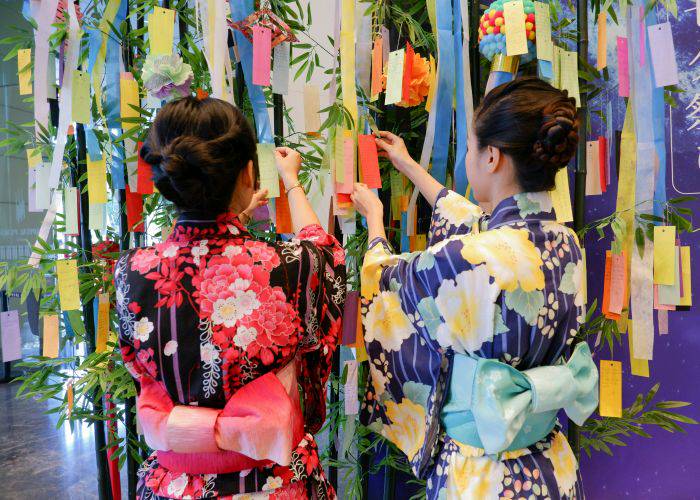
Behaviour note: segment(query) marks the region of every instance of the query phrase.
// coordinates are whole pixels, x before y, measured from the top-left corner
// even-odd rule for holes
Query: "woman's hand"
[[[351,198],[357,211],[366,218],[367,222],[368,234],[369,241],[378,238],[386,239],[383,220],[383,204],[376,194],[364,184],[360,183],[355,183]]]
[[[387,131],[380,131],[379,133],[382,138],[376,140],[377,147],[383,152],[383,156],[387,156],[396,169],[405,174],[408,169],[416,163],[410,156],[402,138],[394,134]]]
[[[351,199],[357,211],[363,216],[368,219],[375,217],[383,218],[383,204],[376,194],[363,183],[355,183],[351,197]]]
[[[262,189],[255,192],[252,197],[249,205],[239,214],[239,218],[243,224],[247,224],[250,220],[254,211],[259,207],[269,204],[267,199],[268,191],[267,189]]]
[[[298,183],[298,174],[301,168],[302,158],[298,152],[288,147],[277,147],[274,152],[275,156],[276,164],[277,169],[286,189],[288,189]]]

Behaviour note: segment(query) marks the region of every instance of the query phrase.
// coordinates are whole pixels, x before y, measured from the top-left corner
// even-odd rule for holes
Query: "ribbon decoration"
[[[48,129],[49,120],[48,85],[47,71],[49,52],[49,39],[59,0],[45,0],[40,2],[32,1],[32,11],[37,13],[35,17],[37,28],[34,33],[34,80],[33,84],[34,104],[35,134],[39,136],[42,127]]]
[[[438,49],[438,85],[434,105],[437,111],[435,134],[433,149],[433,164],[431,172],[434,178],[443,185],[446,181],[447,162],[449,143],[453,114],[452,109],[453,94],[455,85],[455,62],[452,6],[450,0],[437,0],[435,14],[436,18]]]
[[[273,143],[274,139],[267,108],[265,97],[261,87],[252,84],[252,44],[239,30],[234,30],[234,35],[243,70],[245,80],[248,84],[248,92],[255,120],[257,136],[260,143]],[[253,0],[230,0],[231,12],[231,17],[234,22],[239,21],[244,19],[253,12]]]
[[[467,189],[467,178],[465,164],[467,149],[467,121],[472,115],[467,117],[465,89],[465,78],[469,79],[468,68],[464,68],[464,53],[468,54],[468,45],[466,49],[462,40],[462,23],[461,4],[466,2],[455,1],[453,5],[454,33],[455,71],[456,99],[456,122],[455,127],[456,135],[455,139],[456,145],[456,150],[454,170],[454,185],[457,193],[464,196]]]

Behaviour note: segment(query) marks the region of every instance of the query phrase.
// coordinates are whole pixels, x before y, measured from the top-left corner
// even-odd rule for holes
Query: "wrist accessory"
[[[288,195],[293,189],[297,188],[301,188],[303,192],[303,187],[301,183],[299,182],[296,183],[296,184],[287,189],[286,188],[285,194]]]

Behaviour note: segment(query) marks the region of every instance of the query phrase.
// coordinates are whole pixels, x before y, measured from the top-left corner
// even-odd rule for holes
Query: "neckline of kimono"
[[[547,191],[541,191],[537,192],[522,192],[501,200],[493,211],[486,219],[486,230],[494,229],[503,225],[523,221],[527,222],[545,220],[556,220],[556,216],[551,201],[551,197]],[[526,197],[533,199],[541,206],[543,201],[550,203],[543,205],[549,210],[541,210],[529,213],[523,216],[518,205],[518,197]]]
[[[198,211],[183,211],[179,215],[170,238],[183,238],[191,240],[206,238],[208,235],[194,234],[189,234],[188,228],[207,229],[213,229],[219,232],[224,233],[229,232],[231,236],[245,236],[249,234],[247,230],[240,220],[237,214],[230,212],[225,212],[218,214],[214,214],[210,212]],[[238,234],[231,230],[230,226],[234,226],[238,232]]]

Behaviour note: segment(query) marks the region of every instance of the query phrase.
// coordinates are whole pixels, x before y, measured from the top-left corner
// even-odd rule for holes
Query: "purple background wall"
[[[652,440],[636,437],[627,439],[628,447],[615,447],[613,458],[598,452],[590,458],[582,457],[582,471],[587,498],[596,500],[621,497],[667,499],[688,499],[700,497],[697,488],[692,482],[700,436],[700,426],[688,426],[688,434],[670,434],[662,430],[651,430]],[[682,410],[686,414],[700,421],[700,233],[685,235],[681,239],[682,245],[690,245],[693,270],[694,307],[689,311],[669,312],[669,336],[655,337],[654,359],[650,364],[650,379],[632,376],[629,369],[629,356],[626,337],[622,349],[615,349],[614,359],[623,361],[623,405],[629,405],[638,393],[647,391],[656,381],[661,383],[658,399],[690,401],[693,405]],[[693,100],[700,97],[700,28],[696,24],[695,0],[678,0],[679,19],[670,18],[680,74],[680,85],[685,91],[679,98],[678,106],[670,111],[666,108],[666,139],[668,155],[666,173],[668,198],[689,194],[700,196],[700,112],[693,116]],[[601,295],[605,249],[611,248],[609,239],[598,241],[596,235],[589,235],[586,241],[588,264],[589,302]],[[614,211],[617,180],[614,176],[610,188],[603,196],[586,197],[586,216],[587,222],[607,215]],[[611,72],[611,82],[616,82],[617,59],[614,50],[616,31],[609,21],[608,38],[608,61]],[[614,130],[621,130],[625,104],[616,95],[616,88],[611,88],[609,95],[613,95]],[[597,30],[590,24],[591,61],[595,61]],[[696,213],[694,224],[700,227],[700,200],[688,204]],[[594,122],[591,129],[596,136],[601,132],[599,122]],[[667,20],[667,13],[662,9],[657,12],[660,21]],[[697,118],[698,126],[692,128]]]

